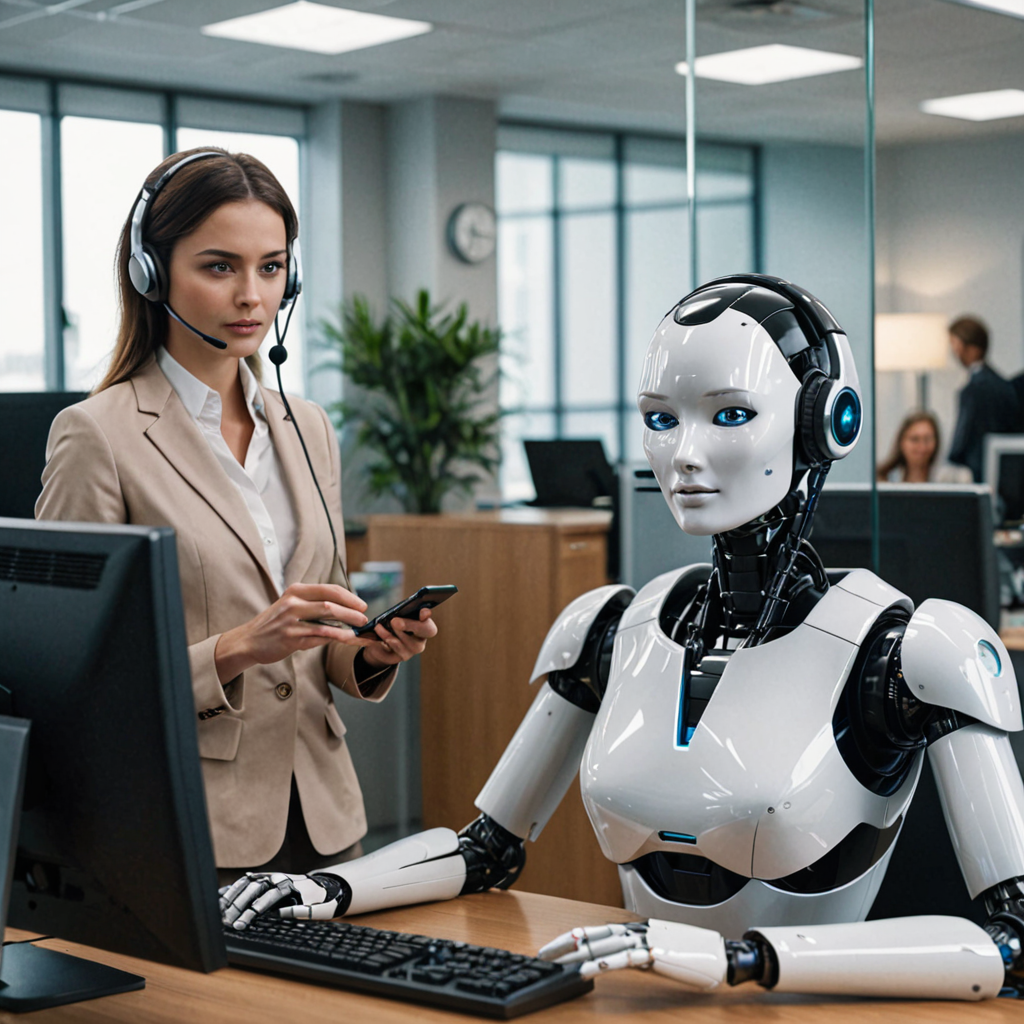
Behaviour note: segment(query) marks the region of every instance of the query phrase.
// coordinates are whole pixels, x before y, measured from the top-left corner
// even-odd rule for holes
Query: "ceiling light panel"
[[[863,66],[863,60],[853,56],[780,44],[771,44],[699,57],[695,60],[695,76],[710,79],[745,85],[762,85],[856,69]],[[685,76],[687,69],[686,62],[675,65],[677,73]]]
[[[430,23],[361,12],[302,0],[294,3],[264,11],[204,26],[201,31],[207,35],[332,55],[375,46],[423,34],[434,28]]]
[[[920,109],[925,113],[973,121],[987,121],[1024,115],[1024,91],[1017,89],[1000,90],[960,95],[926,100],[920,104]]]
[[[964,5],[1013,16],[1024,19],[1024,0],[954,0]]]

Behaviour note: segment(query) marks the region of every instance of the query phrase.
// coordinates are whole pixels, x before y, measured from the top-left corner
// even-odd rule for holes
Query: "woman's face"
[[[169,305],[184,319],[204,333],[227,343],[226,355],[240,358],[255,353],[272,325],[283,296],[287,275],[287,240],[284,220],[278,212],[258,200],[226,203],[215,210],[195,231],[179,240],[173,248],[169,269]],[[171,335],[211,351],[213,347],[171,320]]]
[[[913,469],[926,469],[930,464],[935,454],[937,445],[936,435],[931,423],[927,420],[920,420],[910,425],[904,432],[900,441],[900,451],[907,467]]]
[[[648,349],[637,402],[644,419],[644,450],[679,527],[691,535],[710,535],[734,529],[770,510],[788,494],[793,468],[794,414],[799,383],[766,331],[746,315],[728,308],[711,323],[688,327],[677,325],[670,314],[660,325]]]

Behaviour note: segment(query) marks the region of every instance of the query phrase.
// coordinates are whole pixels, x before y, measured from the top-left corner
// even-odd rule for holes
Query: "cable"
[[[348,589],[350,589],[347,573],[341,561],[336,533],[331,516],[300,429],[284,391],[280,369],[288,354],[283,342],[287,332],[296,303],[292,302],[288,311],[283,331],[279,329],[278,316],[274,317],[274,326],[277,343],[270,349],[268,356],[275,367],[279,392],[288,418],[293,424],[323,508],[332,537],[336,565],[340,566]]]

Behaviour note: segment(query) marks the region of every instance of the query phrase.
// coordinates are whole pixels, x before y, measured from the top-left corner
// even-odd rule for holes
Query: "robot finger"
[[[627,968],[644,968],[649,966],[653,959],[650,950],[644,949],[631,949],[609,956],[584,962],[580,968],[580,977],[585,978],[591,978],[600,973]]]
[[[331,900],[321,904],[311,905],[298,905],[280,908],[279,915],[283,918],[310,920],[329,920],[335,917],[337,912],[337,900]]]
[[[596,959],[614,955],[633,948],[646,947],[646,943],[642,936],[626,934],[609,936],[605,938],[589,941],[585,939],[581,941],[579,950],[558,958],[556,962],[564,964]]]
[[[289,879],[285,879],[268,890],[250,905],[255,914],[262,913],[274,906],[283,899],[296,893]]]
[[[239,895],[248,887],[251,881],[248,875],[244,875],[229,886],[219,889],[220,898],[219,903],[220,910],[223,915],[230,905],[234,903]]]
[[[251,878],[247,876],[231,887],[234,891],[243,881],[245,884],[229,903],[222,916],[225,923],[237,927],[237,922],[241,916],[257,898],[264,894],[269,884],[267,878]]]
[[[539,955],[547,959],[554,959],[562,964],[590,960],[644,944],[643,934],[631,930],[628,926],[617,924],[574,929],[542,949]]]

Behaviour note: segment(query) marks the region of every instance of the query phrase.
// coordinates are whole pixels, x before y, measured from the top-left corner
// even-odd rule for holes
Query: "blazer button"
[[[293,686],[287,682],[282,682],[276,686],[275,691],[278,697],[283,700],[287,699],[293,694]]]

